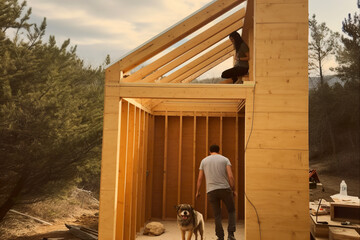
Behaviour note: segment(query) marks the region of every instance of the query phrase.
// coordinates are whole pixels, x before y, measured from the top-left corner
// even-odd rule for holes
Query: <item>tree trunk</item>
[[[8,198],[0,207],[0,223],[6,215],[9,210],[15,205],[16,201],[16,200],[24,186],[28,176],[28,172],[27,174],[26,171],[22,172],[21,176],[10,194]]]
[[[333,158],[335,159],[339,166],[340,162],[338,160],[337,156],[336,155],[336,146],[335,139],[332,126],[327,113],[326,114],[326,120],[328,124],[329,129],[329,133],[332,147]]]

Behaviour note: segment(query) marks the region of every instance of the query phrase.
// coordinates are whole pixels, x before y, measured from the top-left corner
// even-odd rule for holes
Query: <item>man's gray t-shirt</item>
[[[231,166],[229,159],[219,154],[214,154],[216,155],[210,155],[201,161],[199,169],[204,171],[205,176],[206,180],[206,187],[207,193],[217,189],[226,189],[230,188],[228,181],[227,171],[226,168],[228,165]]]

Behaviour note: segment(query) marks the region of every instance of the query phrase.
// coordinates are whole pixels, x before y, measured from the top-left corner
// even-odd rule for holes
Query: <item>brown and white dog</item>
[[[188,204],[180,204],[176,206],[177,214],[177,222],[182,234],[182,240],[185,240],[185,235],[187,231],[189,232],[187,238],[187,240],[191,240],[192,236],[193,232],[195,236],[195,240],[197,240],[197,232],[199,232],[201,237],[201,240],[203,240],[204,227],[204,223],[203,216],[200,212],[194,210],[192,206]]]

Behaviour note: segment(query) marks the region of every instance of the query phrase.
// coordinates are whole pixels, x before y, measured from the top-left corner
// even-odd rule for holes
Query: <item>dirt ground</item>
[[[330,196],[340,193],[340,184],[342,180],[345,180],[347,187],[347,192],[349,196],[355,196],[360,197],[360,180],[359,176],[360,174],[359,169],[352,169],[351,171],[335,172],[334,171],[330,172],[328,169],[328,165],[324,163],[318,162],[310,163],[310,168],[316,170],[319,178],[324,188],[318,187],[315,189],[310,189],[309,192],[310,201],[317,200],[321,198],[329,202],[333,201]]]
[[[64,224],[77,225],[83,226],[94,230],[98,230],[98,206],[89,208],[83,208],[77,209],[78,205],[68,207],[59,205],[58,207],[66,211],[67,216],[51,221],[52,226],[43,225],[25,217],[9,212],[4,221],[0,223],[0,240],[41,240],[45,238],[62,238],[68,240],[81,240],[70,234]],[[330,196],[339,193],[341,180],[343,180],[347,183],[348,195],[353,196],[360,196],[360,181],[358,168],[350,171],[329,171],[329,163],[311,162],[310,169],[316,169],[318,175],[320,180],[323,185],[323,189],[319,187],[315,189],[310,189],[310,202],[322,198],[332,202]],[[175,221],[162,221],[166,229],[165,233],[157,237],[143,235],[141,230],[137,235],[136,240],[165,240],[180,239],[180,232]],[[205,223],[205,240],[215,240],[214,222],[210,220]],[[236,240],[244,239],[244,222],[238,222],[236,234]],[[223,221],[223,225],[226,233],[227,221]],[[32,215],[44,219],[40,215],[36,213]],[[45,203],[38,208],[47,208]],[[54,211],[59,210],[55,208]]]
[[[45,238],[62,238],[68,240],[81,240],[69,233],[68,229],[65,227],[65,223],[72,225],[78,225],[97,230],[98,226],[98,222],[97,211],[88,211],[82,215],[78,219],[74,218],[67,218],[53,222],[51,226],[41,224],[29,219],[9,212],[5,220],[6,225],[0,226],[3,228],[12,228],[16,227],[17,229],[16,234],[10,234],[8,232],[1,234],[1,228],[0,231],[0,240],[41,240]]]
[[[181,234],[176,222],[177,221],[161,221],[165,228],[165,233],[159,236],[152,236],[142,235],[142,230],[141,232],[137,234],[136,239],[139,240],[166,240],[181,239]],[[204,239],[207,240],[215,240],[217,239],[215,235],[215,226],[214,221],[209,220],[205,222],[205,226]],[[240,240],[244,239],[244,222],[242,221],[238,221],[237,224],[237,229],[235,233],[235,235],[236,239]],[[226,233],[227,225],[227,221],[223,221],[223,226],[225,234],[225,237],[227,237],[227,231]]]

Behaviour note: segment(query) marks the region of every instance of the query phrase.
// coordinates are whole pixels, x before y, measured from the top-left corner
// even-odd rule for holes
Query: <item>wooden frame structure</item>
[[[205,197],[195,200],[195,185],[199,163],[207,154],[208,145],[218,143],[223,154],[229,156],[233,166],[239,195],[236,204],[238,218],[245,220],[245,238],[249,240],[264,239],[307,239],[309,235],[308,196],[308,91],[307,68],[308,4],[305,0],[215,0],[201,9],[137,48],[106,69],[104,123],[100,199],[99,239],[135,239],[136,234],[149,218],[174,219],[173,205],[185,202],[191,203],[208,218],[212,217]],[[249,75],[250,81],[240,85],[212,84],[190,84],[192,80],[233,55],[233,49],[227,37],[231,32],[241,29],[244,40],[250,47]],[[132,69],[220,17],[216,23],[151,63],[126,77]],[[221,17],[231,10],[232,14]]]

